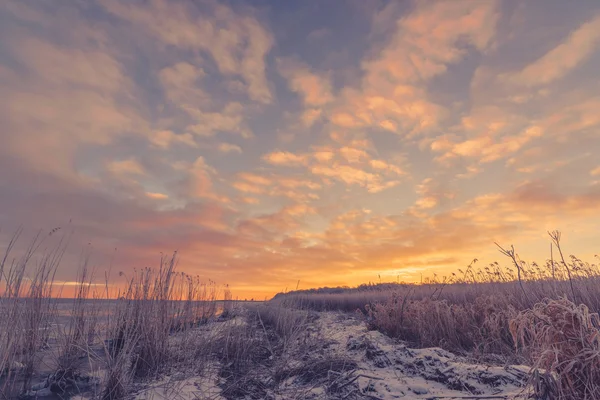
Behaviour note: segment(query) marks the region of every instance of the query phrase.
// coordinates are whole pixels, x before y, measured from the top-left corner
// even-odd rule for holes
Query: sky
[[[503,260],[493,242],[515,247],[523,259],[543,261],[549,257],[548,230],[562,230],[565,251],[591,261],[600,250],[600,5],[596,0],[464,1],[318,1],[86,0],[38,1],[2,0],[0,10],[0,245],[21,226],[21,246],[41,228],[45,238],[55,227],[69,238],[69,250],[55,279],[66,282],[74,281],[80,255],[87,253],[98,272],[110,265],[123,272],[158,264],[161,254],[178,251],[180,270],[230,286],[238,298],[262,298],[287,289],[359,284],[380,281],[419,281],[422,277],[445,276],[477,259],[482,263]]]

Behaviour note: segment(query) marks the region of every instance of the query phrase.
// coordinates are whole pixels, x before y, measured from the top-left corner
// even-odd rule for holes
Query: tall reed
[[[65,326],[57,324],[57,306],[62,290],[55,282],[56,273],[67,247],[67,241],[63,236],[54,246],[44,247],[46,236],[40,234],[15,258],[20,231],[10,239],[0,260],[0,366],[0,399],[11,398],[28,392],[32,386],[32,379],[43,357],[50,356],[58,375],[76,377],[83,361],[107,371],[100,394],[101,399],[112,400],[125,398],[133,380],[157,377],[173,360],[173,345],[193,344],[194,348],[186,350],[192,353],[201,343],[197,340],[192,341],[172,340],[175,335],[206,322],[218,314],[217,297],[221,292],[217,284],[211,281],[207,283],[176,270],[178,257],[176,253],[169,257],[161,257],[158,268],[147,268],[136,270],[117,293],[119,300],[110,300],[108,275],[103,293],[94,291],[93,274],[88,253],[82,256],[70,309],[65,310],[69,321]],[[89,347],[102,342],[104,351],[100,355]],[[100,305],[110,308],[99,323]],[[231,299],[231,291],[226,287],[223,291],[226,298]]]

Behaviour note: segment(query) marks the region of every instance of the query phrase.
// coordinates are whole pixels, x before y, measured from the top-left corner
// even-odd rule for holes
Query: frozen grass
[[[600,308],[600,270],[597,264],[585,262],[574,256],[564,259],[560,232],[550,232],[552,256],[543,265],[521,261],[512,246],[508,249],[497,246],[510,263],[506,268],[496,262],[482,268],[475,269],[476,259],[464,270],[443,279],[434,278],[420,285],[392,283],[362,285],[357,288],[330,288],[292,292],[275,296],[272,302],[292,307],[298,306],[318,310],[359,311],[371,327],[418,347],[439,347],[481,360],[504,364],[510,362],[525,362],[535,367],[532,382],[542,399],[600,399],[600,325],[598,315]]]
[[[27,274],[27,267],[35,253],[43,243],[40,235],[36,236],[20,257],[12,259],[10,255],[19,237],[19,231],[8,244],[0,265],[0,322],[0,392],[0,396],[7,398],[18,390],[17,385],[21,387],[20,391],[26,391],[34,373],[39,351],[45,344],[48,338],[49,328],[54,312],[51,296],[54,275],[65,250],[62,240],[52,251],[47,252],[39,259],[33,273]]]
[[[588,307],[582,304],[578,306],[564,298],[557,300],[548,300],[536,304],[532,309],[521,312],[511,323],[511,330],[517,349],[524,353],[534,365],[533,383],[539,396],[546,395],[571,400],[600,398],[600,319],[597,313],[590,313]],[[546,372],[540,376],[540,370]]]
[[[261,399],[268,398],[297,399],[306,398],[303,387],[307,385],[312,387],[321,386],[326,388],[326,392],[347,393],[336,385],[344,372],[356,369],[356,363],[346,355],[324,352],[323,347],[326,341],[314,329],[314,322],[318,315],[313,311],[293,309],[277,304],[268,304],[247,305],[232,319],[228,322],[226,327],[205,344],[204,352],[208,352],[208,358],[218,362],[219,368],[218,375],[221,379],[221,395],[228,399]],[[301,383],[298,385],[289,385],[292,381]]]
[[[96,369],[106,371],[101,388],[94,388],[95,396],[107,400],[125,399],[133,381],[158,377],[175,359],[175,355],[185,351],[180,345],[193,345],[188,352],[202,346],[201,342],[180,340],[176,349],[171,338],[175,333],[183,337],[189,329],[204,323],[217,315],[217,299],[223,294],[228,301],[228,312],[233,308],[232,296],[228,287],[223,290],[214,282],[203,283],[199,277],[193,277],[176,271],[177,255],[161,258],[158,268],[147,268],[133,273],[126,281],[125,289],[118,293],[118,300],[112,302],[106,316],[99,318],[98,300],[109,300],[108,282],[102,292],[93,292],[93,272],[89,267],[89,256],[82,256],[71,309],[67,311],[69,322],[66,326],[57,326],[57,301],[62,291],[55,284],[55,275],[66,248],[67,240],[63,239],[49,249],[45,247],[47,236],[38,235],[18,257],[13,256],[21,232],[17,232],[7,246],[0,262],[0,385],[0,400],[29,393],[37,366],[50,363],[54,371],[53,381],[48,383],[50,390],[61,396],[68,394],[69,390],[77,391],[82,388],[72,387],[80,370]]]
[[[329,288],[280,294],[267,304],[248,306],[243,312],[233,306],[231,290],[176,271],[177,255],[161,258],[158,268],[138,270],[125,278],[126,284],[104,324],[89,299],[108,298],[108,286],[103,294],[92,292],[92,274],[85,256],[82,260],[68,326],[53,332],[50,328],[56,317],[54,276],[65,250],[63,240],[53,249],[39,250],[43,240],[39,235],[19,257],[11,257],[18,235],[9,243],[0,265],[0,320],[7,323],[0,325],[0,399],[11,398],[27,392],[51,334],[55,335],[58,345],[54,352],[55,376],[74,376],[83,360],[105,371],[104,381],[93,395],[104,400],[126,399],[134,382],[154,380],[178,363],[185,363],[199,373],[209,365],[217,365],[222,395],[231,399],[246,396],[261,398],[271,393],[284,393],[284,385],[287,380],[314,381],[327,388],[326,393],[347,394],[335,380],[355,368],[350,360],[339,354],[313,360],[304,356],[323,346],[323,340],[309,328],[317,310],[359,311],[370,327],[419,347],[437,346],[478,359],[500,363],[525,362],[534,367],[531,382],[539,398],[572,400],[600,398],[600,325],[598,315],[600,308],[600,271],[597,265],[584,262],[576,257],[564,258],[558,232],[550,232],[554,255],[542,265],[520,261],[513,248],[499,248],[510,264],[507,268],[497,263],[475,269],[475,261],[464,270],[443,279],[433,278],[420,285],[393,283],[363,285],[357,288]],[[217,315],[216,298],[225,299],[222,313],[230,319],[218,335],[203,336],[191,328],[200,326]],[[302,393],[285,393],[301,397]]]
[[[128,281],[126,290],[119,294],[119,300],[109,323],[109,339],[105,351],[107,362],[105,385],[101,396],[103,400],[114,400],[123,398],[131,382],[136,379],[156,378],[162,373],[178,361],[181,353],[187,351],[180,346],[188,344],[187,352],[197,353],[204,343],[182,337],[175,344],[171,337],[175,334],[182,336],[190,329],[206,322],[217,315],[217,297],[219,293],[215,282],[202,283],[198,277],[193,277],[176,271],[177,255],[173,253],[173,257],[161,257],[159,269],[148,268],[135,272]],[[231,300],[231,294],[226,287],[225,296]]]

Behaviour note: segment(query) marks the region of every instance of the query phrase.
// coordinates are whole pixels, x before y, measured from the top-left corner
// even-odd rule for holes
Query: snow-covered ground
[[[439,348],[411,349],[376,331],[369,331],[364,322],[357,316],[332,312],[323,312],[307,326],[306,335],[317,339],[318,347],[313,346],[311,351],[319,354],[303,354],[302,359],[315,360],[336,356],[350,360],[353,367],[344,369],[343,373],[332,371],[328,372],[340,375],[336,392],[332,393],[330,379],[327,387],[321,382],[309,382],[291,374],[276,385],[271,385],[265,398],[277,400],[290,399],[495,399],[526,399],[528,395],[524,388],[528,378],[529,366],[491,366],[473,363]],[[140,391],[136,396],[136,400],[182,399],[223,399],[221,392],[223,382],[216,373],[197,376],[182,373],[170,376]],[[293,365],[294,360],[289,360],[286,365]]]
[[[333,340],[336,351],[345,352],[352,357],[359,365],[354,375],[359,376],[359,388],[362,393],[369,393],[371,398],[384,399],[407,399],[496,398],[516,399],[527,397],[523,391],[527,378],[529,366],[490,366],[470,363],[466,360],[440,348],[412,349],[397,343],[378,331],[369,331],[364,322],[350,316],[333,313],[322,313],[318,323],[325,337]]]

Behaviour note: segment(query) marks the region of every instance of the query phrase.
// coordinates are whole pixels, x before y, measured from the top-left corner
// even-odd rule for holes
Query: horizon
[[[600,220],[600,125],[600,3],[589,0],[572,4],[562,1],[425,1],[271,2],[266,0],[185,2],[108,0],[54,4],[10,0],[0,3],[0,119],[0,248],[4,249],[14,233],[23,228],[13,255],[21,254],[41,228],[45,248],[53,248],[64,236],[69,243],[55,282],[74,282],[83,256],[100,272],[112,270],[110,285],[118,285],[118,273],[158,265],[162,254],[179,253],[179,271],[230,286],[234,297],[262,299],[292,287],[355,286],[376,280],[419,282],[423,277],[446,276],[478,259],[477,267],[496,261],[509,265],[493,243],[514,247],[523,260],[542,263],[551,257],[548,231],[561,230],[563,251],[593,263],[599,251],[597,237]]]

